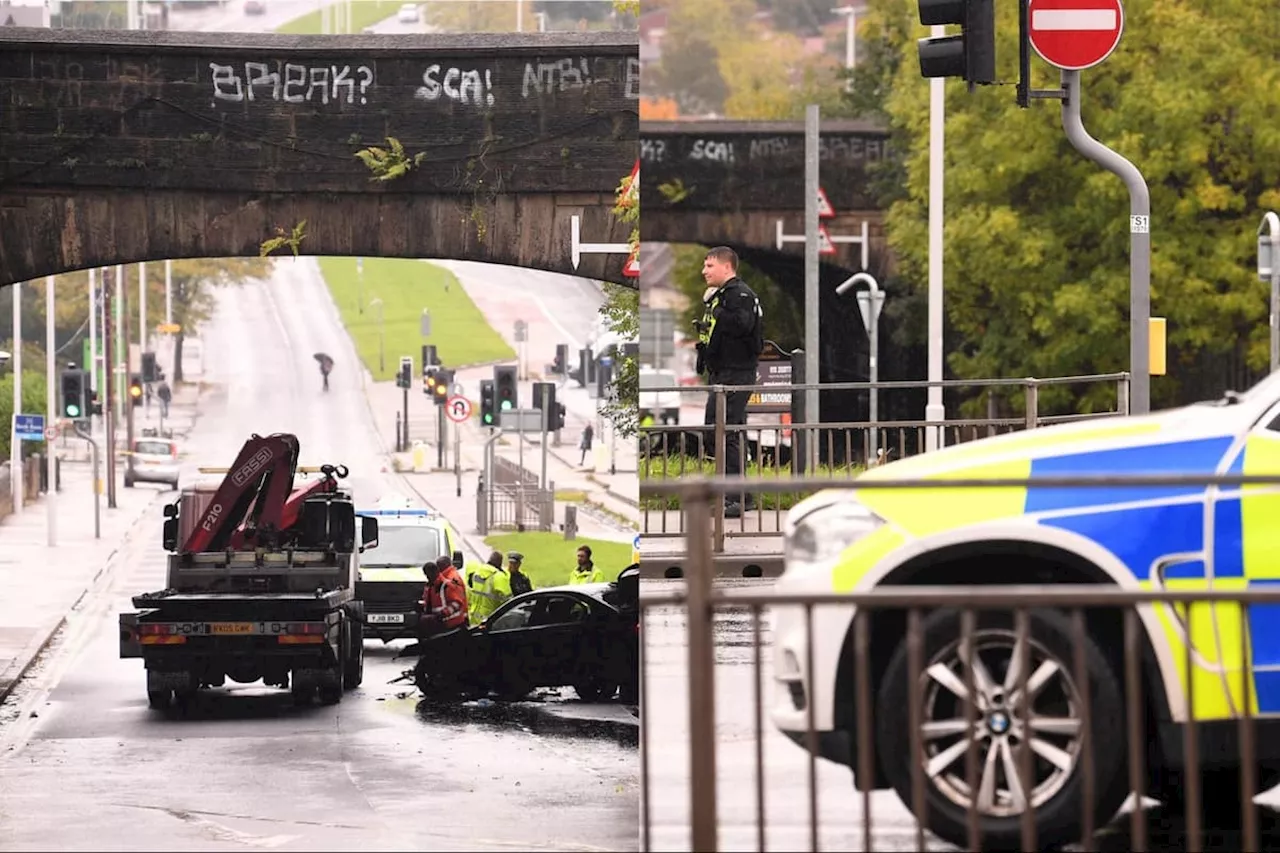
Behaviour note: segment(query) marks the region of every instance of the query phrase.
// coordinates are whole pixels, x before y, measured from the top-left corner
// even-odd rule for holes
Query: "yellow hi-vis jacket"
[[[586,584],[605,583],[606,579],[602,570],[593,566],[587,571],[581,571],[576,567],[572,570],[569,582],[570,585]]]
[[[469,621],[472,626],[481,623],[512,595],[509,577],[505,571],[487,564],[472,567],[468,573],[467,582]]]

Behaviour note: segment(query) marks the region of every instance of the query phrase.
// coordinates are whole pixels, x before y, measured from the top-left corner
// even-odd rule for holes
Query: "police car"
[[[371,560],[361,561],[355,594],[364,604],[366,636],[375,635],[385,643],[401,638],[415,637],[419,617],[416,607],[425,585],[422,566],[448,554],[456,567],[461,568],[464,562],[458,534],[450,524],[435,511],[403,502],[393,500],[381,503],[373,509],[358,510],[358,515],[378,518],[378,547],[370,552]]]
[[[1280,373],[1244,393],[1152,415],[1076,422],[964,444],[871,469],[844,489],[825,490],[794,506],[786,522],[782,592],[855,592],[883,585],[1063,583],[1108,585],[1128,589],[1237,589],[1280,582],[1280,488],[1215,486],[866,490],[857,483],[875,479],[1019,478],[1140,474],[1280,474]],[[1030,800],[1041,844],[1078,840],[1083,806],[1081,688],[1076,682],[1071,622],[1064,613],[1042,609],[1030,612],[1032,720],[1017,719],[1015,635],[1010,614],[978,613],[975,637],[978,729],[969,731],[957,610],[939,609],[922,614],[922,752],[929,828],[955,845],[966,846],[966,811],[973,797],[965,780],[968,737],[980,742],[977,799],[984,849],[1017,849],[1020,816]],[[1201,789],[1204,808],[1240,820],[1240,756],[1237,729],[1246,695],[1256,726],[1257,791],[1280,779],[1280,718],[1280,617],[1280,606],[1251,606],[1246,620],[1235,605],[1179,607],[1157,604],[1137,608],[1143,643],[1141,696],[1148,778],[1144,790],[1174,811],[1184,803],[1182,743],[1189,718],[1195,721],[1204,776]],[[813,710],[819,755],[858,770],[852,605],[814,607],[812,660],[808,659],[803,608],[774,607],[774,725],[804,748],[809,710]],[[1114,815],[1128,793],[1123,622],[1119,610],[1089,612],[1085,649],[1093,725],[1093,807],[1099,826]],[[912,771],[905,618],[900,610],[869,614],[874,789],[891,788],[910,803]],[[1030,793],[1010,770],[1018,739],[1029,733],[1035,768]],[[1189,717],[1185,664],[1189,642],[1195,688]]]

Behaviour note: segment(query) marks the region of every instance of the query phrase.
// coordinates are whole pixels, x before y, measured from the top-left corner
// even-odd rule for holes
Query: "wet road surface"
[[[186,713],[149,710],[142,661],[118,659],[117,616],[135,594],[164,587],[165,555],[160,546],[159,490],[154,510],[135,531],[116,570],[84,606],[33,678],[10,699],[22,716],[0,715],[0,787],[0,850],[124,849],[559,850],[636,850],[638,758],[635,733],[610,722],[580,723],[549,717],[529,705],[428,708],[408,685],[388,683],[412,662],[391,661],[395,648],[368,642],[363,688],[346,693],[340,705],[293,708],[288,691],[241,684],[205,691]],[[302,272],[303,263],[280,262],[281,275],[269,285],[251,284],[222,292],[218,317],[204,337],[204,361],[220,387],[204,400],[202,417],[190,442],[191,466],[228,465],[249,433],[294,432],[301,441],[303,466],[330,462],[350,465],[357,501],[404,490],[396,476],[384,473],[352,353],[321,284]],[[325,350],[338,362],[326,395],[312,353]]]
[[[760,623],[762,642],[760,676],[764,706],[761,741],[757,739],[755,712],[756,676],[752,618],[748,610],[718,612],[715,620],[716,662],[715,676],[717,787],[719,850],[729,851],[863,850],[862,800],[848,768],[820,759],[816,761],[817,845],[813,847],[808,753],[774,729],[768,714],[773,698],[771,635],[767,609]],[[686,621],[681,607],[649,609],[643,625],[646,704],[642,734],[647,744],[649,816],[649,849],[657,851],[690,850],[689,810],[688,685]],[[872,850],[918,851],[915,819],[891,790],[871,795]],[[1151,801],[1147,811],[1147,849],[1178,850],[1188,848],[1184,823]],[[1273,810],[1280,804],[1280,788],[1259,797],[1260,848],[1280,851],[1280,815]],[[1094,846],[1103,852],[1134,850],[1128,811],[1098,833]],[[1207,829],[1201,837],[1201,850],[1241,851],[1244,838],[1238,828]],[[756,743],[763,743],[765,842],[760,843]],[[675,589],[678,582],[645,580],[644,593],[656,594]],[[768,581],[717,581],[717,587],[763,587]],[[929,850],[956,850],[935,836],[925,834]]]

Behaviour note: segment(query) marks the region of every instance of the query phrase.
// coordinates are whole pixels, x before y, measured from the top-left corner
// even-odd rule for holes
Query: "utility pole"
[[[116,452],[115,435],[116,427],[115,406],[116,402],[115,361],[115,320],[112,287],[111,268],[103,268],[102,275],[104,378],[104,416],[106,431],[107,500],[109,508],[116,509],[116,479],[115,474]]]
[[[89,324],[90,357],[87,367],[89,371],[89,387],[92,392],[98,391],[97,364],[98,340],[98,308],[99,300],[97,292],[97,268],[89,268],[88,273]],[[92,422],[92,413],[88,412],[85,416],[91,425]]]
[[[112,416],[117,419],[117,427],[124,416],[122,404],[126,395],[123,383],[125,378],[123,373],[119,368],[122,360],[121,351],[125,353],[123,360],[127,363],[128,325],[122,310],[124,303],[124,265],[116,264],[115,269],[114,285],[115,291],[114,296],[115,302],[113,309],[115,313],[112,320],[115,332],[114,338],[116,349],[107,357],[110,359],[108,372],[115,387],[117,406]]]

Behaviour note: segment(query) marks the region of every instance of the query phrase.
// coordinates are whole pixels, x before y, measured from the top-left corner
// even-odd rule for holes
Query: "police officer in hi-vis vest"
[[[702,318],[696,325],[699,333],[697,371],[706,374],[708,385],[754,385],[758,382],[757,365],[764,344],[762,311],[758,297],[737,275],[738,257],[729,247],[716,247],[707,252],[703,268],[703,277],[707,284]],[[741,476],[741,464],[742,430],[725,430],[725,476]],[[725,403],[725,426],[746,424],[746,409],[751,391],[728,391]],[[744,507],[740,495],[727,495],[725,511],[726,517],[738,517]],[[708,395],[704,423],[714,427],[716,411],[715,395]],[[747,495],[744,508],[753,509],[752,497]]]

